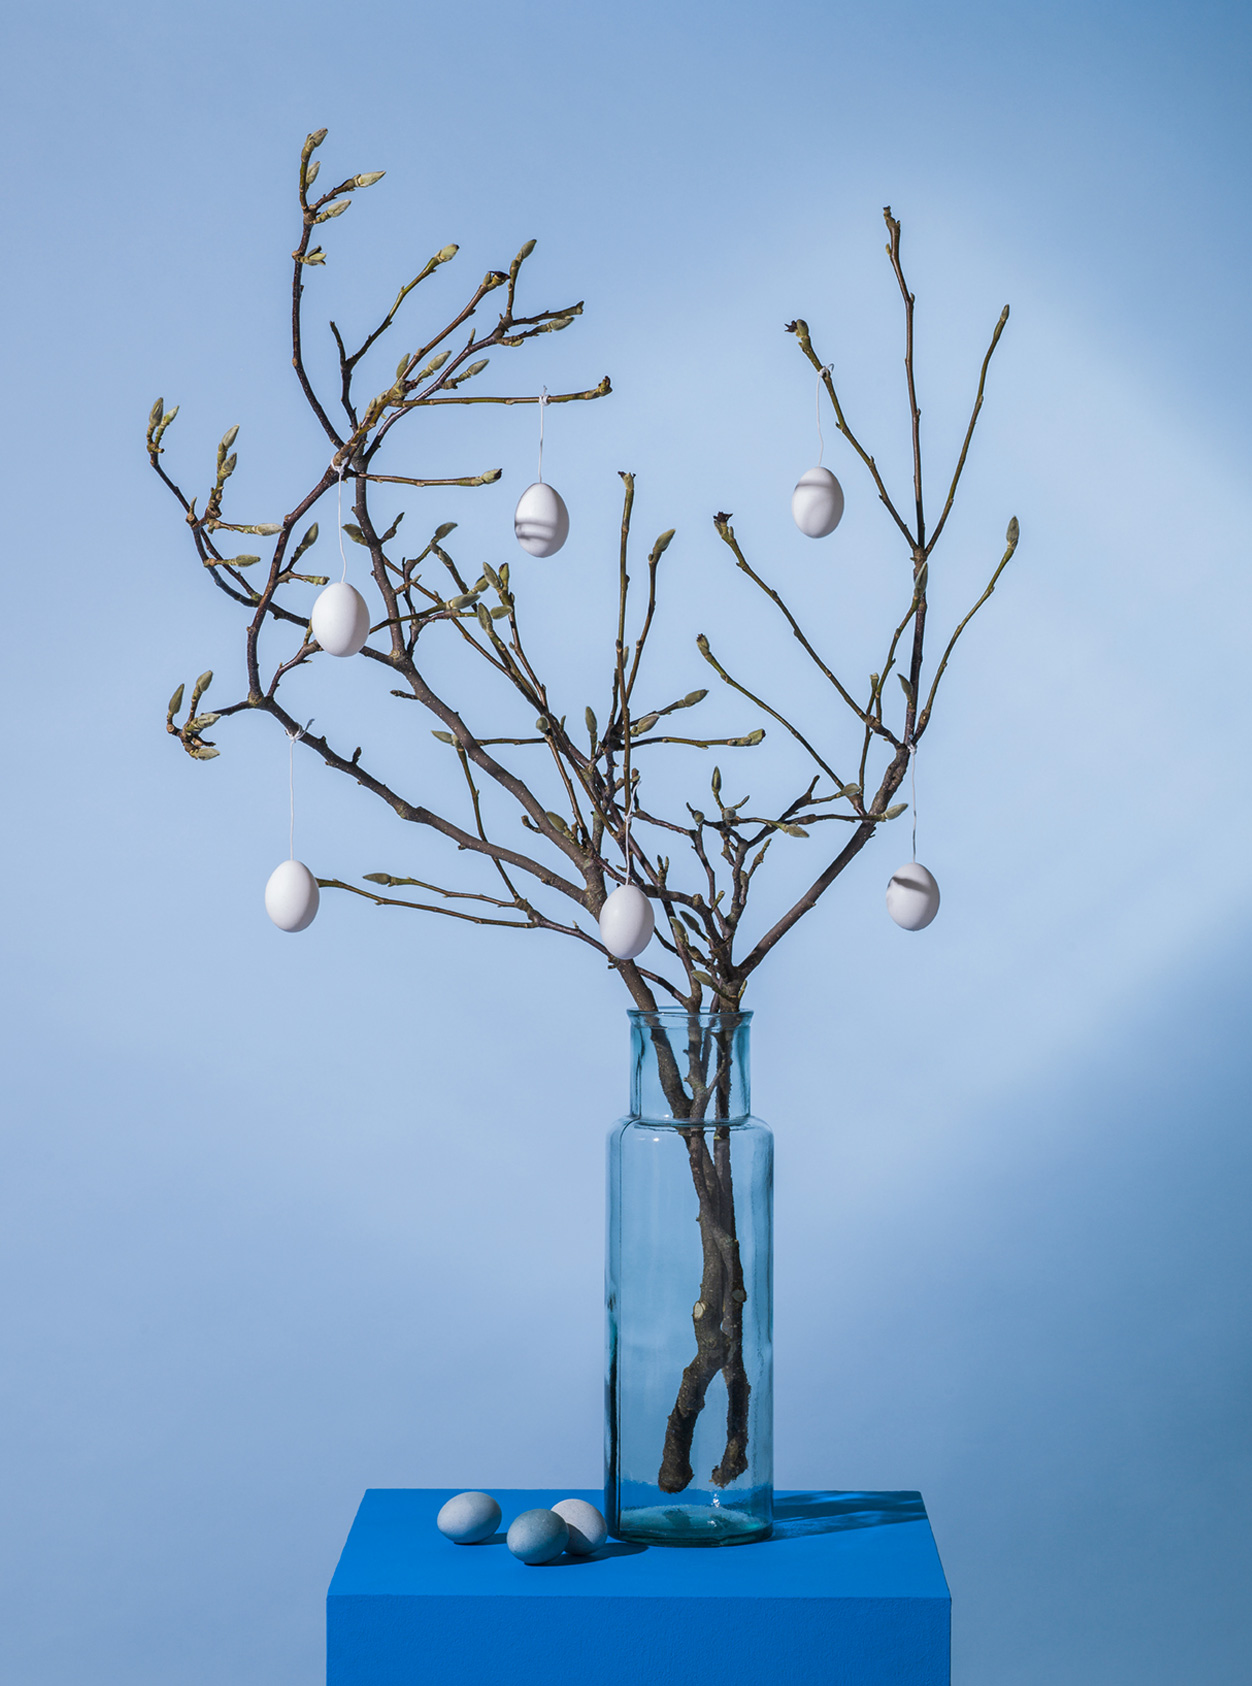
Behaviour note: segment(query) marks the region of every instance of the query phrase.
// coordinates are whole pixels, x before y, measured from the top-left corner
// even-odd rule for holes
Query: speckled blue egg
[[[447,1538],[458,1544],[478,1543],[493,1534],[500,1524],[502,1513],[498,1502],[486,1492],[468,1491],[455,1496],[444,1504],[437,1516],[436,1526]]]
[[[576,1498],[570,1498],[559,1501],[552,1510],[565,1521],[569,1529],[568,1553],[578,1556],[589,1556],[605,1543],[608,1532],[606,1520],[600,1511],[587,1501]]]
[[[555,1560],[568,1546],[570,1531],[564,1518],[551,1509],[536,1508],[521,1513],[510,1526],[506,1537],[509,1551],[522,1562],[529,1565],[545,1564]]]

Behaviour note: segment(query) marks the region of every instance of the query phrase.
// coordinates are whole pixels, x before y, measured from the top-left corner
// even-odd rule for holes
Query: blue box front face
[[[915,1493],[779,1493],[774,1538],[759,1544],[726,1548],[646,1548],[610,1541],[596,1556],[531,1568],[516,1562],[504,1547],[503,1532],[519,1512],[573,1495],[599,1502],[597,1491],[517,1490],[496,1493],[505,1513],[500,1534],[478,1546],[454,1546],[436,1531],[434,1517],[453,1490],[370,1490],[360,1507],[328,1595],[328,1686],[402,1686],[479,1681],[498,1675],[516,1686],[763,1686],[949,1686],[949,1594],[920,1496]]]

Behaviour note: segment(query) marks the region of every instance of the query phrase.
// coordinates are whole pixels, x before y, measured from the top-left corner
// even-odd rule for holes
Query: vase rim
[[[753,1017],[753,1009],[729,1010],[690,1010],[680,1007],[664,1007],[655,1009],[627,1008],[628,1016],[632,1021],[647,1023],[658,1019],[676,1023],[697,1020],[702,1022],[736,1020],[747,1021]]]

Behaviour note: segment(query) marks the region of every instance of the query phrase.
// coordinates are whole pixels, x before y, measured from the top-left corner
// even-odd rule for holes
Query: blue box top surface
[[[644,1547],[611,1540],[592,1558],[561,1557],[554,1564],[529,1568],[513,1558],[504,1542],[504,1533],[518,1513],[572,1496],[602,1504],[599,1489],[494,1490],[504,1515],[499,1533],[480,1545],[458,1546],[444,1538],[434,1525],[439,1508],[460,1489],[371,1489],[364,1496],[331,1584],[329,1597],[668,1597],[949,1599],[949,1593],[921,1497],[917,1492],[778,1492],[775,1529],[769,1541],[730,1547]]]

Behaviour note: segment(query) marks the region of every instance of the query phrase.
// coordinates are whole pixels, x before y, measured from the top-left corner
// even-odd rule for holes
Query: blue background
[[[241,422],[238,503],[269,519],[322,462],[282,345],[296,154],[307,129],[329,125],[325,171],[389,170],[328,233],[308,317],[364,325],[446,240],[463,252],[428,288],[431,312],[535,235],[534,302],[588,301],[586,318],[505,368],[521,390],[615,381],[610,401],[552,414],[546,467],[571,504],[571,543],[535,582],[575,712],[602,691],[620,467],[638,471],[641,537],[676,524],[664,699],[705,680],[683,631],[718,625],[776,692],[793,680],[792,654],[730,574],[708,516],[729,507],[749,553],[807,607],[850,672],[868,673],[903,570],[863,476],[833,442],[850,505],[840,536],[819,550],[790,527],[786,499],[814,452],[811,375],[781,323],[804,314],[892,481],[905,471],[897,315],[879,211],[903,216],[934,490],[959,436],[984,339],[1006,298],[1014,310],[933,601],[948,622],[976,595],[1015,512],[1025,535],[1011,575],[967,638],[919,767],[920,852],[944,886],[941,919],[917,938],[888,923],[881,891],[908,848],[902,825],[864,855],[754,986],[756,1107],[778,1130],[777,1409],[779,1485],[923,1490],[954,1594],[955,1678],[965,1686],[1243,1680],[1248,1632],[1248,746],[1247,13],[1229,5],[532,6],[44,4],[5,23],[3,882],[5,1119],[0,1139],[1,1674],[21,1686],[288,1685],[319,1678],[323,1590],[365,1486],[594,1484],[600,1460],[601,1153],[604,1129],[625,1100],[625,1003],[615,979],[555,938],[479,932],[331,897],[303,938],[269,927],[259,892],[286,847],[285,743],[259,719],[220,731],[221,759],[194,765],[161,731],[171,689],[211,665],[220,700],[238,690],[241,641],[141,452],[152,398],[182,403],[166,462],[198,481],[224,428]],[[512,557],[511,501],[533,473],[534,412],[470,410],[411,443],[422,473],[506,472],[500,487],[409,501],[414,529],[456,518],[461,559]],[[322,873],[407,872],[444,861],[305,757],[296,848]],[[291,689],[437,795],[447,770],[425,728],[378,711],[354,663]],[[719,698],[729,730],[757,723]]]

